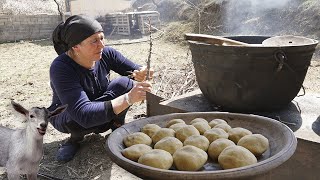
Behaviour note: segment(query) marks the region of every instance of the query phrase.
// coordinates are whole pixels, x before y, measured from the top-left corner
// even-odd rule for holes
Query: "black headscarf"
[[[67,51],[87,38],[94,34],[98,32],[103,32],[103,29],[100,23],[94,19],[84,15],[76,15],[69,17],[66,21],[61,23],[57,26],[53,32],[52,37],[55,50],[59,55]]]

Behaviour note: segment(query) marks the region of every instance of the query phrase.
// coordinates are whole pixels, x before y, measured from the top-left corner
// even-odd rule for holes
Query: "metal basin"
[[[198,41],[188,41],[192,55],[192,60],[194,67],[197,81],[204,96],[215,106],[225,111],[242,112],[263,111],[279,109],[284,107],[290,103],[297,95],[303,83],[313,54],[318,41],[300,37],[299,42],[279,43],[277,40],[278,45],[262,45],[263,41],[269,38],[264,36],[234,36],[227,38],[251,44],[248,46],[219,46]]]
[[[205,113],[202,112],[198,113],[180,113],[157,116],[146,118],[129,123],[117,129],[111,133],[106,142],[106,147],[107,153],[112,160],[115,163],[126,170],[139,177],[146,179],[226,179],[236,179],[253,177],[267,172],[283,163],[291,157],[295,151],[297,144],[296,138],[290,128],[283,124],[275,120],[261,116],[241,114],[231,113],[215,112]],[[138,132],[145,125],[150,123],[159,125],[161,127],[165,127],[165,124],[170,120],[174,118],[182,118],[187,124],[196,117],[201,117],[206,119],[209,121],[215,118],[221,118],[226,120],[231,127],[243,127],[255,133],[260,133],[269,139],[270,147],[262,156],[258,158],[258,163],[256,164],[240,168],[226,170],[222,170],[218,163],[209,159],[202,169],[200,171],[192,172],[175,170],[174,166],[168,170],[163,170],[143,165],[125,158],[121,153],[121,152],[125,147],[123,143],[123,138],[131,133]]]

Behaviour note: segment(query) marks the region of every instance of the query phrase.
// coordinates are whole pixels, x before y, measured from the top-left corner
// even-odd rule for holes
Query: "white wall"
[[[85,14],[93,16],[104,15],[107,13],[115,12],[123,10],[130,7],[130,1],[124,0],[74,0],[70,2],[71,15],[80,14]]]

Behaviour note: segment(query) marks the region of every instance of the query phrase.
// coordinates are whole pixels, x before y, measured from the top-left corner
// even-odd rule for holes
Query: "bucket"
[[[286,106],[297,96],[305,78],[313,54],[318,41],[306,38],[308,41],[301,44],[296,44],[276,46],[261,46],[263,41],[271,37],[263,36],[234,36],[226,38],[254,45],[252,46],[219,46],[198,41],[188,41],[192,55],[192,59],[198,84],[203,94],[214,106],[224,110],[240,112],[265,111],[279,109]]]

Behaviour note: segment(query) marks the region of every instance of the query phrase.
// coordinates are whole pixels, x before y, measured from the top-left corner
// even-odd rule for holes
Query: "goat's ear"
[[[66,110],[67,106],[68,107],[67,103],[66,105],[61,106],[54,110],[55,111],[50,112],[48,118],[55,116],[61,113]]]
[[[13,101],[11,101],[11,103],[14,109],[18,112],[26,116],[27,114],[28,116],[29,111],[26,109],[21,105]]]

